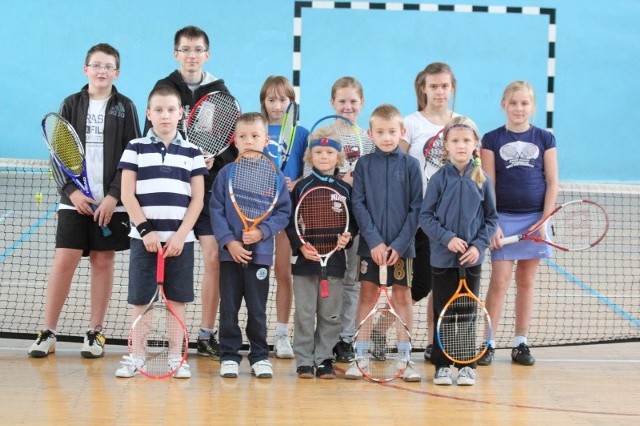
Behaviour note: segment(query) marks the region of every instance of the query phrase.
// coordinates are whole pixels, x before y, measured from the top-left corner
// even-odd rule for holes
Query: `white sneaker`
[[[437,369],[437,370],[433,378],[433,383],[437,385],[452,385],[453,381],[452,373],[450,367],[441,367]]]
[[[47,357],[51,353],[55,353],[56,342],[57,340],[55,334],[50,330],[43,330],[38,333],[36,341],[31,345],[28,351],[29,355],[36,358],[40,358]]]
[[[471,386],[475,384],[475,380],[476,374],[475,370],[468,366],[459,369],[457,379],[457,385]]]
[[[273,376],[273,372],[271,363],[267,360],[258,361],[251,365],[251,370],[254,375],[258,378],[270,378]]]
[[[408,365],[401,376],[402,380],[406,382],[417,382],[421,381],[421,377],[419,373],[415,371],[414,367],[414,361],[409,361]],[[398,369],[404,367],[404,362],[399,362]]]
[[[122,361],[120,361],[120,366],[115,372],[116,377],[125,378],[129,378],[139,374],[138,368],[142,366],[145,362],[144,358],[138,356],[132,355],[124,355]]]
[[[287,334],[276,335],[275,348],[275,354],[277,358],[286,359],[290,359],[294,358],[294,354],[292,346],[289,338]]]
[[[358,365],[359,361],[361,367],[366,370],[368,369],[368,359],[364,358],[359,358],[358,361],[353,361],[350,364],[344,375],[345,379],[358,380],[363,378],[363,374]]]
[[[173,376],[175,378],[190,378],[191,374],[190,367],[186,361],[186,359],[178,368],[177,366],[181,361],[182,357],[172,357],[169,360],[170,371],[176,369],[176,370]]]
[[[230,360],[221,361],[220,376],[226,378],[238,378],[239,366],[237,362]]]
[[[104,347],[106,339],[101,332],[103,327],[99,326],[92,330],[88,330],[86,333],[81,351],[81,356],[85,358],[99,358],[104,356]]]

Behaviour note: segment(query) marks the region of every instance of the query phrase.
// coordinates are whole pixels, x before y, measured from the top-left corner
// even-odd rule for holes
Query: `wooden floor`
[[[363,381],[346,381],[341,373],[336,380],[297,379],[294,360],[273,359],[274,379],[257,379],[251,376],[247,360],[242,361],[239,379],[223,379],[219,377],[219,363],[190,353],[189,360],[193,375],[191,379],[150,380],[139,376],[129,379],[116,379],[113,375],[126,348],[109,346],[107,357],[95,360],[81,359],[77,343],[59,343],[57,353],[44,359],[29,358],[26,353],[27,341],[0,339],[0,425],[54,425],[74,424],[111,425],[182,424],[258,424],[262,425],[341,424],[510,424],[525,425],[546,423],[567,425],[640,424],[640,342],[532,349],[537,361],[534,367],[512,366],[508,350],[498,350],[493,366],[479,367],[477,382],[474,387],[436,386],[431,382],[434,366],[423,363],[421,353],[413,354],[417,369],[423,373],[423,380],[418,383],[394,382],[384,385]]]

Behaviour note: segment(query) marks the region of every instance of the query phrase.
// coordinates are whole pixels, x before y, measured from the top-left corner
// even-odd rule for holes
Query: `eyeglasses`
[[[93,64],[88,64],[87,67],[91,68],[94,72],[104,71],[108,73],[110,73],[115,71],[118,69],[114,66],[109,64],[107,65]]]
[[[197,56],[199,56],[208,51],[207,49],[199,48],[192,49],[184,48],[180,48],[182,49],[177,49],[176,51],[186,56],[187,56],[192,53],[193,53]]]

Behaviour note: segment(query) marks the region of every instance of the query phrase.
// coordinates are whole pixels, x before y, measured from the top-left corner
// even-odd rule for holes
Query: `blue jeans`
[[[251,365],[259,361],[268,359],[269,351],[267,340],[267,331],[266,308],[269,290],[269,266],[252,264],[244,268],[238,263],[223,260],[220,264],[220,315],[219,334],[221,357],[221,361],[230,360],[240,363],[242,357],[239,352],[242,347],[242,333],[239,325],[238,314],[244,297],[248,315],[245,331],[250,344],[250,352],[248,357]]]

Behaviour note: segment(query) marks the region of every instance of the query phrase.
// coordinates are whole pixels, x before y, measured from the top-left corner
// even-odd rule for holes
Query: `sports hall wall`
[[[113,44],[121,53],[121,74],[116,83],[118,90],[135,100],[142,118],[148,93],[155,81],[177,68],[173,55],[173,34],[182,26],[197,25],[211,36],[211,58],[205,68],[224,80],[245,111],[259,110],[258,93],[263,80],[272,73],[288,76],[299,89],[302,126],[311,127],[315,120],[331,112],[329,101],[331,83],[343,75],[353,75],[363,83],[366,103],[359,124],[366,126],[369,113],[378,103],[391,102],[407,115],[416,109],[413,81],[417,72],[430,62],[441,61],[451,64],[459,82],[455,110],[474,119],[483,133],[504,123],[499,103],[504,86],[517,78],[531,81],[537,91],[536,125],[552,129],[558,140],[561,181],[640,182],[640,158],[637,127],[640,122],[640,79],[636,78],[640,54],[640,0],[585,1],[579,0],[469,0],[437,2],[297,2],[289,0],[193,0],[188,2],[113,0],[108,2],[33,0],[4,4],[0,28],[0,99],[0,159],[44,159],[48,157],[40,135],[40,120],[46,112],[57,110],[61,100],[87,83],[81,69],[88,47],[101,41]]]

